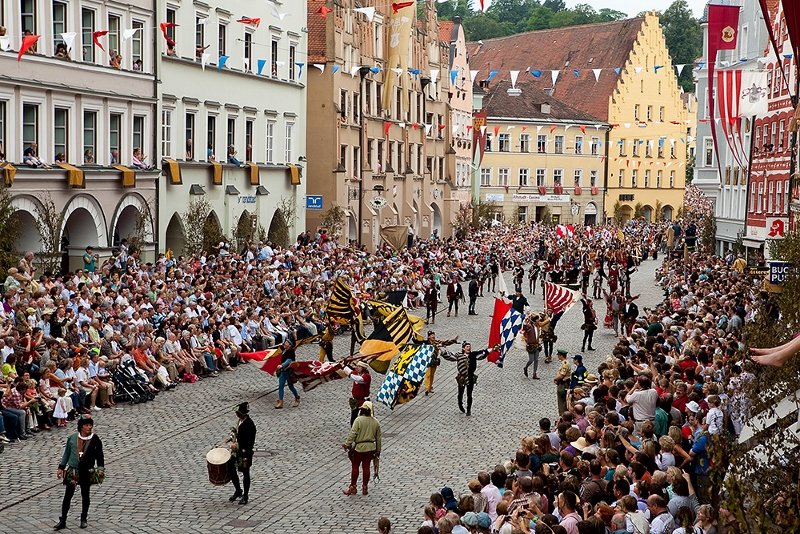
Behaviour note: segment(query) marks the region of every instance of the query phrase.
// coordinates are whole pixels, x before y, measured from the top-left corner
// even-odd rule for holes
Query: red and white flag
[[[278,348],[278,349],[265,350],[261,351],[240,353],[240,357],[244,360],[262,363],[260,369],[274,376],[281,363],[282,350]]]
[[[308,391],[317,387],[322,384],[333,380],[340,379],[347,375],[341,372],[345,366],[343,361],[331,362],[326,361],[322,362],[314,360],[308,361],[301,361],[290,364],[295,377],[296,381],[300,383],[304,391]]]
[[[547,308],[552,310],[554,315],[558,313],[567,311],[579,300],[580,296],[578,292],[550,282],[545,282],[545,304]]]

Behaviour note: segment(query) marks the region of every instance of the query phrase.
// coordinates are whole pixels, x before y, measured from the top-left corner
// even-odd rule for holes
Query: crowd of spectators
[[[595,534],[614,533],[665,534],[713,534],[739,531],[734,516],[720,506],[720,490],[726,467],[725,442],[740,434],[749,410],[743,386],[753,377],[745,360],[741,329],[760,312],[777,321],[780,313],[760,286],[760,281],[745,274],[742,259],[730,253],[724,259],[697,251],[690,254],[683,250],[685,240],[675,238],[655,276],[665,298],[653,308],[645,308],[629,334],[623,333],[613,350],[587,371],[577,354],[567,385],[567,409],[553,418],[541,418],[533,435],[523,437],[512,459],[480,473],[458,493],[447,487],[430,496],[418,534],[479,533]],[[566,354],[562,351],[562,364],[568,364]]]

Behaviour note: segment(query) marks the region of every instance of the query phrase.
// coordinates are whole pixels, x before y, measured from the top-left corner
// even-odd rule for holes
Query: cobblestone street
[[[385,406],[375,405],[384,432],[380,482],[371,484],[369,496],[343,496],[350,464],[340,445],[348,431],[350,381],[342,380],[321,386],[305,395],[299,408],[273,409],[277,380],[252,365],[159,395],[155,402],[103,411],[95,416],[95,430],[104,442],[108,480],[101,486],[93,488],[89,532],[159,532],[374,533],[378,516],[390,517],[398,534],[415,532],[422,519],[422,508],[431,493],[445,485],[451,486],[458,496],[479,470],[490,468],[513,452],[522,436],[537,432],[539,418],[556,414],[555,388],[552,382],[558,364],[540,365],[538,382],[522,376],[525,354],[514,347],[502,369],[480,361],[472,417],[466,418],[457,408],[454,364],[445,361],[437,371],[434,395],[421,396],[391,412]],[[4,496],[0,504],[0,532],[45,532],[57,521],[63,489],[55,474],[67,431],[52,431],[7,448],[2,455]],[[223,441],[236,421],[233,407],[241,401],[250,401],[251,415],[258,429],[250,502],[246,507],[227,503],[233,487],[214,487],[208,482],[205,454]],[[485,347],[493,299],[487,296],[478,300],[478,317],[466,315],[466,305],[457,319],[440,314],[434,329],[440,339],[457,336],[471,341],[476,349]],[[558,346],[574,354],[580,349],[582,316],[579,303],[557,324]],[[633,293],[642,293],[638,308],[650,307],[662,296],[652,279],[659,262],[649,261],[634,276]],[[592,371],[608,354],[616,339],[603,325],[595,334],[596,352],[585,353],[585,365]],[[67,527],[77,532],[80,498],[75,496]],[[338,358],[347,350],[349,336],[335,339],[335,352]],[[535,310],[541,308],[541,287],[533,297],[527,295]],[[301,359],[316,356],[316,345],[302,348]],[[595,301],[600,324],[606,308],[603,301]],[[382,375],[373,374],[373,396],[380,386]],[[512,288],[510,273],[505,273],[508,286]]]

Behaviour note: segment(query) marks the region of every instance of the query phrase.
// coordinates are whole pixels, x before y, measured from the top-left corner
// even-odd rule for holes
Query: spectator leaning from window
[[[37,44],[35,41],[28,49],[26,53],[31,54],[37,54]],[[25,37],[34,36],[33,32],[29,29],[25,29],[24,32],[23,36]]]
[[[144,71],[143,70],[143,63],[141,59],[135,59],[133,63],[133,71],[138,72]]]
[[[207,161],[210,162],[214,162],[216,161],[213,149],[213,145],[209,144],[207,150]]]
[[[117,149],[112,149],[110,152],[110,164],[113,165],[119,164],[119,153]]]
[[[117,50],[112,50],[110,54],[109,65],[116,69],[120,69],[121,67],[122,58],[120,54],[119,54]]]
[[[89,148],[85,150],[84,155],[84,164],[94,164],[95,162],[93,151],[91,148]]]
[[[194,160],[193,149],[193,143],[192,139],[187,139],[186,141],[185,158],[186,161],[192,161]]]
[[[60,152],[55,155],[54,163],[64,163],[66,162],[66,158],[64,152]]]
[[[29,166],[38,168],[41,167],[47,168],[51,167],[48,165],[38,157],[38,147],[37,143],[31,143],[29,147],[24,150],[23,157],[23,163]]]
[[[152,168],[152,167],[146,164],[146,156],[142,153],[141,148],[135,148],[133,152],[132,162],[132,166],[137,169],[148,170]]]
[[[65,43],[63,42],[56,45],[55,53],[55,57],[61,59],[67,60],[71,60],[68,49]]]

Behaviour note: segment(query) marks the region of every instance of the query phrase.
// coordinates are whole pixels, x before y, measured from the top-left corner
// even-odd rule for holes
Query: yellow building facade
[[[650,220],[673,219],[682,205],[686,179],[687,145],[689,141],[688,114],[656,13],[648,13],[645,17],[609,103],[610,141],[610,163],[606,194],[607,216],[625,220],[638,216]]]

